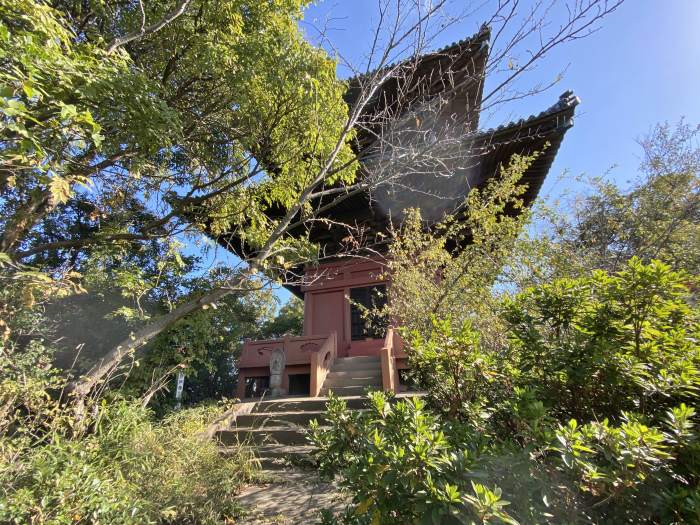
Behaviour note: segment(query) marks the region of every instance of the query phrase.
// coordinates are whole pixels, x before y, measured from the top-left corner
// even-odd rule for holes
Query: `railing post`
[[[393,329],[389,328],[384,341],[384,344],[380,352],[382,379],[383,390],[395,392],[396,391],[395,378],[395,365],[393,353]]]
[[[318,363],[320,351],[311,354],[310,359],[310,391],[309,393],[311,397],[317,397],[320,391],[321,387],[319,383],[319,363]]]
[[[311,354],[310,363],[310,397],[318,397],[328,372],[332,366],[337,354],[337,336],[336,332],[332,332],[326,339],[318,351]],[[325,359],[328,354],[329,360]]]

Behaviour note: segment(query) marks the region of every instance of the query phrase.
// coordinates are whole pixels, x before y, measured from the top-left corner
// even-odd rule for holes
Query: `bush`
[[[597,270],[590,278],[562,279],[525,291],[504,306],[511,340],[513,360],[519,372],[518,383],[534,392],[557,417],[584,419],[619,419],[623,411],[637,411],[657,421],[671,408],[692,398],[700,382],[700,357],[698,311],[691,309],[687,284],[691,278],[658,261],[645,265],[633,257],[622,270],[613,274]]]
[[[196,408],[172,414],[158,422],[152,421],[149,412],[136,403],[121,401],[101,404],[92,432],[77,439],[53,430],[41,443],[19,442],[13,437],[5,437],[2,442],[0,522],[47,524],[72,523],[217,523],[238,513],[235,498],[238,487],[252,475],[249,455],[242,449],[235,455],[222,458],[215,442],[200,435],[213,415],[212,408]]]
[[[203,435],[207,425],[226,407],[202,406],[168,414],[158,420],[150,409],[143,408],[143,399],[128,399],[105,384],[94,397],[86,398],[87,410],[76,413],[74,404],[62,394],[68,378],[52,365],[54,349],[45,342],[56,339],[43,313],[42,302],[65,284],[41,281],[33,272],[27,271],[13,277],[0,273],[0,314],[9,321],[0,323],[0,523],[47,525],[72,524],[219,523],[237,514],[236,491],[253,473],[250,453],[242,448],[229,447],[226,458],[221,456],[216,443]]]
[[[228,447],[226,458],[221,456],[216,441],[201,437],[206,425],[220,412],[214,407],[205,406],[172,413],[157,425],[149,425],[132,440],[132,452],[137,459],[129,468],[129,476],[144,493],[153,511],[162,516],[164,521],[179,523],[218,523],[224,518],[236,515],[239,510],[235,497],[242,484],[254,475],[252,451],[241,447]]]
[[[464,523],[472,520],[513,522],[503,508],[509,504],[500,498],[500,489],[491,490],[484,485],[466,477],[473,460],[467,450],[458,450],[456,439],[460,433],[451,434],[449,427],[443,428],[438,418],[425,409],[424,402],[417,398],[392,404],[385,394],[377,392],[370,394],[370,410],[349,412],[344,400],[333,398],[329,400],[327,418],[332,430],[324,430],[316,424],[312,424],[311,440],[318,449],[316,453],[322,473],[329,477],[340,474],[340,483],[352,493],[354,508],[345,516],[346,521],[354,523],[433,523]]]
[[[489,346],[467,318],[460,323],[434,317],[428,328],[408,331],[406,350],[415,375],[426,392],[424,400],[402,401],[392,405],[382,394],[372,394],[370,411],[350,413],[338,399],[328,405],[329,429],[314,428],[312,436],[323,472],[337,474],[354,499],[343,520],[360,523],[487,523],[514,520],[524,523],[698,523],[700,519],[700,443],[695,423],[700,383],[700,357],[698,313],[689,296],[690,277],[655,260],[646,265],[634,258],[615,274],[598,271],[587,277],[561,279],[529,289],[502,303],[502,323],[506,327],[507,345]]]
[[[644,521],[645,517],[653,517],[656,522],[696,523],[700,512],[697,481],[700,472],[697,468],[698,452],[692,419],[696,415],[694,409],[683,404],[667,413],[665,421],[660,426],[648,426],[639,415],[623,413],[623,421],[618,425],[612,425],[606,420],[579,426],[575,419],[559,427],[556,442],[552,448],[560,454],[559,470],[569,475],[573,486],[583,493],[587,502],[581,509],[594,509],[599,518],[611,523]],[[695,465],[688,465],[680,456],[691,454]],[[685,494],[684,501],[673,494]]]

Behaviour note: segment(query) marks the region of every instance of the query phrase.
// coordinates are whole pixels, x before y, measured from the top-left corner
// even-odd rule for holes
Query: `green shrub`
[[[559,280],[527,290],[505,304],[505,313],[511,342],[513,363],[518,371],[517,384],[532,390],[556,416],[564,420],[619,419],[623,411],[637,411],[659,421],[669,409],[694,397],[700,382],[700,357],[698,312],[690,306],[688,289],[689,277],[658,261],[645,265],[633,257],[622,270],[613,274],[596,270],[591,277]]]
[[[200,407],[172,413],[156,425],[149,425],[133,437],[131,453],[138,459],[129,465],[128,475],[144,493],[152,509],[169,522],[180,523],[219,523],[223,518],[236,515],[240,509],[235,498],[242,484],[254,475],[252,452],[242,447],[228,447],[226,458],[222,456],[215,441],[203,438],[201,434],[207,425],[219,412],[215,407]]]
[[[0,326],[0,523],[47,525],[71,524],[220,523],[238,512],[235,499],[238,488],[253,475],[251,454],[243,448],[229,447],[226,458],[221,456],[216,443],[203,435],[207,425],[226,407],[202,406],[168,414],[158,420],[150,409],[143,408],[141,399],[124,399],[119,392],[105,388],[101,396],[87,399],[88,410],[77,415],[69,400],[60,397],[68,377],[52,366],[54,349],[46,343],[53,336],[40,306],[33,299],[50,292],[33,274],[28,273],[21,279],[0,279],[0,313],[10,312],[9,323]],[[22,303],[29,289],[32,300]]]
[[[623,421],[618,425],[612,425],[606,420],[579,426],[575,420],[570,420],[567,425],[561,425],[557,432],[557,440],[552,448],[560,454],[561,462],[558,466],[561,471],[570,475],[572,482],[586,497],[591,508],[595,508],[597,515],[609,522],[638,521],[647,515],[665,523],[671,516],[673,522],[696,522],[700,508],[696,499],[691,498],[684,502],[673,501],[668,492],[687,487],[687,482],[676,485],[674,478],[682,478],[690,474],[694,477],[696,486],[687,493],[698,497],[697,478],[700,471],[689,472],[687,466],[678,461],[681,453],[687,453],[695,440],[692,420],[696,410],[683,404],[667,413],[665,422],[658,427],[646,425],[638,415],[623,414]]]
[[[698,312],[689,298],[689,277],[655,260],[646,265],[633,258],[618,273],[595,272],[587,277],[561,279],[529,289],[502,303],[502,321],[506,328],[507,346],[489,346],[465,315],[461,324],[442,318],[408,332],[406,351],[415,374],[425,392],[424,400],[402,401],[392,405],[382,394],[372,394],[370,411],[350,413],[339,400],[328,403],[329,429],[314,427],[312,437],[323,472],[337,475],[354,499],[342,520],[348,523],[492,523],[513,520],[523,523],[700,523],[700,440],[695,423],[700,383]]]
[[[490,490],[487,486],[465,476],[472,464],[471,455],[465,450],[458,451],[454,439],[459,436],[457,431],[453,436],[450,427],[443,427],[437,417],[425,409],[425,403],[417,398],[392,404],[384,393],[370,393],[370,408],[366,411],[348,411],[344,400],[336,398],[329,399],[327,416],[331,429],[327,430],[312,422],[311,440],[318,449],[316,453],[322,473],[330,477],[340,473],[340,483],[352,493],[354,506],[344,518],[350,523],[465,523],[473,520],[486,521],[513,522],[504,509],[509,503],[501,499],[500,489]]]
[[[434,408],[444,413],[451,419],[463,419],[474,421],[483,408],[500,395],[503,386],[501,370],[505,365],[500,356],[481,345],[480,333],[474,329],[469,321],[464,322],[459,326],[454,326],[450,318],[440,320],[433,318],[431,329],[427,335],[417,330],[406,333],[409,349],[419,349],[419,351],[409,351],[411,371],[420,386],[430,392],[430,400]]]
[[[60,396],[68,378],[52,365],[54,349],[45,342],[55,338],[38,301],[53,293],[53,281],[46,284],[30,271],[11,278],[0,272],[0,315],[7,314],[8,323],[0,324],[0,523],[45,525],[74,524],[221,523],[238,512],[235,499],[238,488],[253,475],[250,451],[229,446],[226,457],[222,457],[214,441],[204,436],[204,431],[225,407],[213,405],[172,412],[160,419],[142,405],[143,399],[124,399],[120,393],[105,386],[101,393],[86,400],[88,410],[76,414],[70,400]]]
[[[215,442],[200,435],[213,414],[211,408],[196,408],[172,414],[155,423],[139,403],[122,402],[102,403],[92,431],[79,439],[54,431],[39,444],[30,442],[25,438],[21,444],[13,437],[2,438],[0,522],[21,524],[104,523],[217,523],[237,513],[235,496],[240,485],[252,475],[250,457],[242,448],[237,455],[221,457]]]

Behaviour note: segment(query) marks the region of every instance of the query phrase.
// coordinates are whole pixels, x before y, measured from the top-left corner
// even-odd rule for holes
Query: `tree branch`
[[[125,240],[129,241],[136,240],[147,240],[156,236],[145,234],[136,234],[125,233],[121,234],[116,234],[100,237],[92,237],[77,239],[70,239],[41,244],[24,251],[14,253],[15,259],[23,259],[42,252],[52,250],[59,249],[83,247],[96,244]]]
[[[190,3],[191,0],[183,0],[178,3],[174,9],[157,22],[146,27],[144,18],[141,27],[138,31],[134,31],[123,36],[115,38],[107,49],[107,53],[112,53],[119,47],[132,41],[140,39],[150,35],[158,31],[176,19],[184,13]]]

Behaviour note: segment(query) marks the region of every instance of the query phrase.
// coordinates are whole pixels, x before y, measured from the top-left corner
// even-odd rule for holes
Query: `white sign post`
[[[176,403],[176,409],[181,409],[181,402],[184,384],[184,380],[185,376],[183,371],[178,371],[177,382],[175,395]]]

